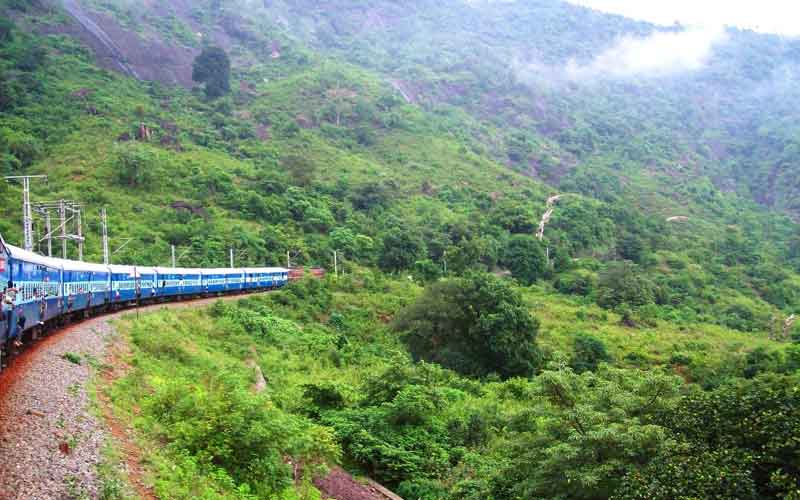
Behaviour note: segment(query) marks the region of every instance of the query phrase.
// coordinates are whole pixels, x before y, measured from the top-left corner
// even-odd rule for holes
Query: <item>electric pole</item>
[[[47,247],[48,257],[52,257],[52,232],[50,212],[49,210],[45,210],[45,221],[46,231]]]
[[[102,231],[103,257],[105,266],[110,264],[109,245],[108,237],[107,216],[107,212],[104,206],[101,211]]]
[[[82,209],[78,207],[76,215],[77,232],[78,250],[78,260],[83,262],[84,239],[82,233]]]
[[[23,186],[23,225],[24,247],[26,251],[32,252],[34,248],[33,235],[33,220],[30,197],[30,180],[39,178],[47,180],[47,175],[36,175],[34,176],[9,176],[4,178],[7,180],[21,179]]]
[[[338,258],[337,251],[333,251],[334,263],[334,267],[335,275],[338,279]]]
[[[59,212],[61,233],[62,247],[62,258],[67,260],[67,247],[66,216],[66,207],[65,202],[63,199],[59,201]]]
[[[291,252],[287,251],[287,268],[290,269],[291,269],[290,253]]]
[[[234,268],[234,249],[232,248],[229,249],[230,264],[230,268]]]
[[[176,268],[176,255],[175,251],[176,251],[175,245],[171,245],[171,258],[172,268]]]
[[[78,250],[79,258],[82,259],[83,255],[83,247],[85,239],[83,235],[82,222],[82,213],[80,205],[72,201],[63,199],[58,201],[38,202],[32,205],[32,210],[44,217],[45,223],[46,233],[43,237],[39,238],[37,243],[47,240],[48,256],[52,257],[52,241],[56,232],[61,234],[54,237],[62,240],[62,257],[67,258],[67,248],[68,240],[73,240],[78,242]],[[57,227],[53,228],[51,214],[52,210],[58,210],[59,223]],[[67,226],[74,218],[76,228],[73,234],[68,234]],[[69,211],[70,217],[67,217]]]

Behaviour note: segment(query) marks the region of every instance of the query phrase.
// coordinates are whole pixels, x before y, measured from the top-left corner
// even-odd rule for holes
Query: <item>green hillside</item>
[[[312,495],[308,482],[294,491],[281,462],[286,455],[337,462],[381,481],[411,498],[678,498],[666,489],[671,471],[689,469],[681,498],[797,498],[795,407],[799,328],[790,319],[800,305],[800,228],[797,224],[797,115],[800,87],[794,79],[800,45],[793,39],[728,29],[697,68],[658,74],[605,74],[595,64],[621,41],[683,35],[683,27],[656,27],[550,0],[515,2],[266,1],[224,0],[170,2],[3,0],[0,4],[0,167],[4,175],[47,174],[50,180],[33,184],[34,201],[69,199],[83,203],[88,260],[101,260],[99,211],[108,208],[113,249],[115,263],[169,264],[171,244],[178,247],[179,265],[222,266],[234,247],[239,265],[285,264],[331,266],[335,250],[346,278],[296,284],[290,291],[213,312],[161,317],[128,328],[134,357],[144,367],[118,386],[120,412],[132,412],[131,401],[154,397],[137,423],[142,439],[175,444],[153,458],[152,474],[162,497],[176,497]],[[269,456],[257,471],[214,449],[199,448],[206,436],[173,433],[180,419],[216,419],[216,414],[194,415],[185,408],[204,404],[248,418],[281,421],[274,446],[253,449]],[[230,91],[212,99],[190,81],[194,58],[207,46],[220,46],[232,61]],[[786,444],[735,441],[740,429],[726,426],[718,437],[693,435],[687,414],[732,425],[750,412],[775,416],[758,431],[768,435],[784,424]],[[19,185],[0,184],[0,233],[11,243],[21,242]],[[260,399],[247,396],[249,342],[268,352],[257,360],[268,378],[285,382]],[[171,338],[198,334],[174,349],[147,336],[149,326]],[[765,401],[763,408],[737,406],[740,394]],[[182,400],[184,414],[169,412],[183,390],[199,398]],[[773,405],[775,391],[787,391],[785,413]],[[249,445],[238,427],[237,441],[216,443],[222,448]],[[554,209],[541,240],[535,236],[547,209]],[[707,477],[738,477],[717,490]],[[237,393],[225,408],[219,386]],[[193,473],[208,479],[196,491],[190,487]],[[569,389],[572,399],[558,399],[558,387]],[[714,400],[732,411],[714,415]],[[575,430],[576,421],[592,423],[592,430]],[[214,386],[219,369],[231,375]],[[83,18],[105,32],[98,38]],[[605,435],[605,427],[631,433]],[[173,465],[184,475],[169,480]],[[381,386],[394,375],[397,386]]]

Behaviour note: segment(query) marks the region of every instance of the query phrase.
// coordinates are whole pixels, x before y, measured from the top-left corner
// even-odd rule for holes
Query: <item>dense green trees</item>
[[[203,48],[201,54],[197,56],[193,64],[192,79],[196,82],[205,84],[205,93],[208,98],[213,99],[218,98],[230,92],[230,74],[231,68],[230,61],[226,52],[221,47],[208,46]]]
[[[553,361],[533,377],[469,379],[435,363],[411,361],[385,323],[384,312],[396,313],[396,320],[437,334],[443,352],[456,345],[446,326],[468,319],[479,324],[470,334],[491,339],[515,305],[504,289],[509,283],[489,275],[438,281],[418,297],[416,286],[405,280],[373,280],[363,274],[353,278],[297,281],[281,292],[213,306],[211,316],[194,311],[188,325],[171,319],[158,323],[147,322],[136,328],[137,375],[155,385],[144,387],[133,377],[124,385],[124,404],[137,404],[146,418],[141,425],[168,446],[161,454],[181,450],[184,457],[159,470],[160,484],[184,487],[191,472],[205,480],[210,469],[234,486],[246,483],[251,492],[280,491],[287,483],[286,469],[277,466],[275,450],[286,450],[294,456],[336,455],[332,436],[351,464],[408,498],[469,500],[568,499],[740,499],[795,498],[798,487],[797,457],[800,452],[797,375],[770,373],[798,370],[800,357],[789,350],[781,354],[761,352],[759,373],[749,380],[739,378],[734,366],[706,390],[686,379],[702,382],[716,375],[696,369],[707,339],[697,332],[687,346],[693,354],[673,353],[670,369],[641,364],[636,368],[620,368],[634,356],[612,357],[597,335],[565,333],[569,352],[552,352]],[[251,395],[248,364],[257,351],[269,386],[263,396]],[[204,350],[216,346],[227,370],[207,359]],[[494,304],[495,295],[509,298],[503,304]],[[264,437],[255,444],[245,439],[249,435]],[[459,279],[463,284],[453,288],[442,286]],[[268,430],[260,427],[265,417],[272,420]],[[287,443],[286,430],[298,433]],[[735,355],[723,364],[737,364]],[[402,311],[404,302],[418,299]]]
[[[541,244],[535,237],[528,235],[514,235],[510,239],[503,255],[501,263],[508,267],[514,277],[524,284],[529,285],[544,277],[547,270],[547,261],[546,256]]]
[[[655,288],[653,284],[642,272],[639,267],[630,262],[611,262],[606,269],[600,275],[598,281],[598,304],[607,308],[612,308],[623,305],[636,306],[652,303],[655,297]]]
[[[598,339],[586,334],[576,334],[574,341],[574,352],[571,360],[570,365],[575,372],[580,374],[586,371],[596,371],[600,363],[611,361],[611,358],[606,349],[605,345]]]
[[[654,421],[671,430],[682,444],[673,450],[656,456],[645,469],[628,474],[618,498],[651,498],[658,499],[679,498],[798,498],[800,491],[800,396],[797,377],[769,374],[748,381],[732,380],[712,391],[694,391],[681,399],[673,410],[658,415]]]
[[[411,352],[415,358],[435,362],[464,374],[482,376],[494,373],[504,377],[532,375],[539,366],[541,356],[535,343],[539,323],[525,308],[518,293],[503,281],[489,274],[471,274],[464,278],[447,279],[428,286],[418,301],[401,312],[394,325],[395,330],[402,332]]]
[[[545,372],[536,381],[536,394],[546,399],[546,406],[529,415],[527,419],[517,425],[518,435],[511,447],[512,458],[508,468],[498,477],[494,487],[495,498],[601,499],[610,497],[617,489],[626,473],[636,470],[662,452],[671,448],[673,441],[668,430],[652,423],[652,418],[663,411],[670,411],[676,405],[680,379],[657,373],[642,374],[611,369],[606,369],[594,374],[589,371],[579,376],[567,367]]]
[[[382,269],[389,271],[409,270],[419,258],[423,255],[424,249],[424,244],[421,238],[404,227],[395,227],[386,234],[383,239],[383,245],[379,259],[379,264]]]

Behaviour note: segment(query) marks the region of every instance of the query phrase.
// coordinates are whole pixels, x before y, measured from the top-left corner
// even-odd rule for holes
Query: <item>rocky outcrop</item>
[[[44,25],[39,28],[43,33],[55,33],[73,36],[85,44],[94,52],[96,61],[100,66],[140,80],[155,81],[170,85],[193,86],[192,75],[192,64],[200,49],[189,47],[184,47],[161,39],[157,34],[147,33],[146,37],[124,27],[112,17],[86,8],[79,0],[50,0],[52,4],[62,7],[74,22],[64,25]]]

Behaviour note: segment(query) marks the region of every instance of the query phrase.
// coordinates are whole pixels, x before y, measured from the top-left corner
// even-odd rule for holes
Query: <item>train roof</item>
[[[66,261],[50,257],[43,256],[32,252],[27,251],[15,246],[5,244],[6,248],[12,258],[26,262],[45,266],[57,269],[62,269]]]
[[[266,270],[266,272],[273,273],[288,273],[290,270],[288,268],[276,267],[270,267],[266,268],[262,268]]]
[[[66,271],[91,272],[109,273],[109,267],[105,265],[80,261],[58,259],[62,264],[62,268]]]
[[[268,273],[275,272],[270,269],[272,268],[243,268],[244,272],[252,274],[259,273]]]
[[[153,269],[159,274],[177,274],[184,275],[188,274],[193,275],[197,275],[201,274],[203,270],[199,268],[182,268],[160,267],[154,267]]]
[[[202,270],[203,274],[241,274],[246,271],[242,268],[204,268]]]
[[[126,273],[131,276],[156,273],[163,274],[197,275],[202,274],[211,275],[215,274],[224,275],[248,273],[288,273],[290,269],[279,267],[240,268],[179,268],[121,265],[107,265],[48,257],[26,251],[16,246],[5,244],[7,250],[12,258],[53,268],[71,271],[96,272],[122,274]],[[0,244],[4,244],[1,235]]]
[[[117,274],[127,274],[131,277],[139,277],[144,274],[153,274],[157,271],[154,267],[146,266],[113,265],[112,265],[108,266],[112,273]]]

